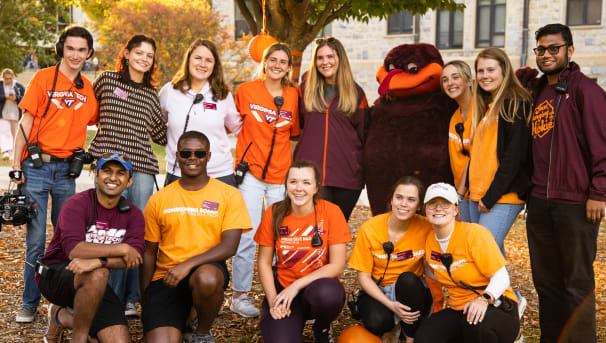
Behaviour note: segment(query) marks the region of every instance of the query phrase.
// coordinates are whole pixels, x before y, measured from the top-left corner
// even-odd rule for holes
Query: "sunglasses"
[[[203,150],[182,150],[178,152],[180,157],[184,159],[187,159],[191,157],[193,152],[193,154],[196,158],[201,159],[205,158],[207,155],[207,151]]]
[[[330,36],[326,37],[316,39],[315,43],[318,45],[324,42],[328,43],[332,43],[336,42],[336,39],[334,37]]]
[[[114,152],[108,152],[101,155],[101,160],[107,160],[115,158],[119,159],[121,162],[128,163],[130,162],[130,159],[126,155]]]
[[[547,47],[539,46],[538,47],[533,49],[534,53],[538,56],[542,56],[546,53],[544,52],[547,51],[551,54],[549,55],[554,55],[558,54],[561,47],[568,46],[568,44],[564,43],[566,44],[558,45],[551,45]]]

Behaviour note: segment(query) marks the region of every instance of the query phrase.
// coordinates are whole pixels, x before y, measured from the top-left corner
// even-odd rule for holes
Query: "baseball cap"
[[[104,164],[111,161],[115,161],[119,163],[128,171],[130,176],[132,176],[132,167],[130,159],[124,154],[115,151],[110,153],[104,153],[98,161],[96,169],[98,172],[102,168]]]
[[[457,193],[455,189],[452,185],[445,183],[436,183],[431,185],[427,188],[424,200],[424,204],[426,204],[430,201],[438,197],[443,198],[447,200],[453,204],[458,204],[458,197]]]

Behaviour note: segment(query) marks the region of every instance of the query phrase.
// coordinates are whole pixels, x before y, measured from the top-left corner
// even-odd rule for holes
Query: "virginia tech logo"
[[[532,118],[532,137],[535,139],[539,138],[543,138],[546,134],[552,130],[554,126],[554,109],[551,103],[547,99],[540,104],[536,106]]]

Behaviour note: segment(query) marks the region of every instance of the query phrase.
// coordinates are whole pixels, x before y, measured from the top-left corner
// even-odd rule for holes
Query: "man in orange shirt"
[[[70,173],[70,164],[73,160],[74,151],[84,145],[86,137],[86,126],[98,123],[98,106],[91,83],[79,74],[84,63],[94,52],[92,34],[81,26],[70,26],[64,31],[56,45],[56,52],[61,61],[55,66],[41,70],[34,75],[19,106],[23,112],[19,130],[15,138],[13,171],[22,171],[22,177],[11,180],[22,185],[26,195],[38,205],[37,214],[27,226],[26,247],[26,258],[22,307],[15,319],[20,323],[33,322],[41,296],[34,279],[34,266],[37,257],[43,255],[45,245],[48,196],[52,195],[52,209],[51,220],[55,227],[61,206],[71,196],[75,194],[75,173]]]

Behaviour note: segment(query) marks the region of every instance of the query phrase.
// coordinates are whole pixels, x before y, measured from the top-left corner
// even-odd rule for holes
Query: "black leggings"
[[[414,338],[417,330],[430,313],[433,305],[433,299],[429,288],[425,280],[411,272],[404,272],[398,277],[395,287],[395,297],[397,301],[411,308],[411,312],[418,311],[422,311],[419,319],[413,324],[407,324],[402,322],[402,328],[408,337]],[[370,296],[361,290],[359,297],[358,304],[362,322],[366,329],[379,337],[393,329],[395,325],[394,320],[394,313],[380,302]]]
[[[419,329],[415,338],[415,343],[460,343],[458,342],[471,343],[479,342],[486,343],[509,343],[514,342],[519,332],[519,316],[516,303],[510,299],[503,296],[501,298],[502,304],[498,307],[488,306],[484,319],[481,323],[475,324],[469,324],[463,311],[459,311],[448,308],[433,314],[423,324]]]
[[[300,291],[292,302],[290,307],[291,313],[288,317],[278,320],[273,319],[269,312],[269,306],[266,298],[263,300],[260,323],[261,332],[264,343],[270,343],[274,342],[283,343],[283,342],[296,343],[302,342],[302,333],[306,319],[315,319],[314,330],[322,330],[328,328],[333,320],[340,314],[345,302],[345,292],[343,286],[338,280],[330,278],[322,278],[316,280]],[[278,293],[284,289],[280,284],[276,282],[277,291]]]
[[[330,186],[324,186],[322,190],[322,195],[324,199],[333,203],[339,206],[344,215],[346,220],[348,220],[359,197],[361,190],[355,190],[336,187]]]

